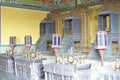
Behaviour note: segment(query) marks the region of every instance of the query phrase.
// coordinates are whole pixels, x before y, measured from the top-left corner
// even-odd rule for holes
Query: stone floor
[[[5,73],[0,71],[0,80],[25,80],[22,78],[18,77],[13,74]]]

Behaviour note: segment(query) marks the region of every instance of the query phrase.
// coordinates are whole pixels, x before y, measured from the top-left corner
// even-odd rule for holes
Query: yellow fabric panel
[[[97,9],[99,9],[101,5],[92,7],[90,8],[93,10],[89,18],[90,26],[90,33],[91,43],[94,43],[96,35],[96,33],[98,29],[98,13],[99,13]]]
[[[110,16],[106,16],[106,31],[109,31],[110,29]]]

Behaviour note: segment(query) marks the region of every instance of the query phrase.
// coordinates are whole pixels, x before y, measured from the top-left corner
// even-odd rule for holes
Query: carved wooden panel
[[[118,52],[117,46],[118,44],[118,42],[112,42],[112,53],[114,54]]]
[[[80,41],[74,41],[74,48],[75,52],[79,52],[80,50]]]

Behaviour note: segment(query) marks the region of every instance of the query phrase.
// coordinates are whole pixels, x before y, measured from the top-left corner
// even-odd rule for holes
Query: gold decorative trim
[[[104,2],[100,5],[102,5],[100,11],[112,10],[117,12],[120,13],[120,0],[105,0],[107,1],[102,1]]]

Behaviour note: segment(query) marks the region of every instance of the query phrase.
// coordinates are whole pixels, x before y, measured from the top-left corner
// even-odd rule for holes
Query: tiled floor
[[[13,74],[5,73],[0,71],[0,80],[25,80],[21,78],[16,76]]]

